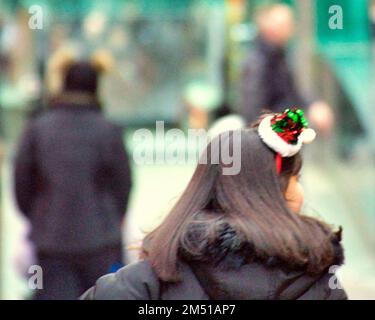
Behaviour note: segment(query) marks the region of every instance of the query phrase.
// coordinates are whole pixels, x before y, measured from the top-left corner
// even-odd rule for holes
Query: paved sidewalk
[[[343,243],[345,251],[345,264],[338,272],[339,277],[344,287],[347,291],[350,299],[375,299],[375,259],[374,234],[369,234],[370,230],[375,230],[370,220],[366,217],[368,224],[366,230],[361,222],[359,221],[364,213],[358,210],[357,205],[343,190],[342,185],[342,180],[334,176],[335,173],[330,170],[331,175],[327,175],[328,168],[323,168],[309,163],[304,171],[303,177],[303,183],[305,187],[306,197],[305,206],[306,212],[323,219],[330,224],[343,227]],[[340,166],[337,162],[335,166]]]

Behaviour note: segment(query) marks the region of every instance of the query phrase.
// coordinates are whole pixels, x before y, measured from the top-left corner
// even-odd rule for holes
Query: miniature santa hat
[[[303,144],[311,143],[315,139],[316,135],[314,130],[308,127],[308,123],[304,116],[304,112],[298,108],[295,107],[287,109],[282,113],[266,116],[260,123],[258,129],[259,135],[265,144],[277,153],[278,157],[277,159],[278,163],[278,172],[281,172],[281,165],[282,157],[291,157],[298,153],[301,149]]]

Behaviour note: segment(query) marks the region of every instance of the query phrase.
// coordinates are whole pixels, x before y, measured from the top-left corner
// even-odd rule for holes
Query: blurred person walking
[[[60,94],[55,94],[50,104],[50,109],[29,122],[21,138],[15,160],[15,194],[20,209],[30,220],[32,228],[30,237],[36,247],[38,262],[43,271],[43,289],[37,291],[35,299],[75,299],[100,276],[110,271],[112,266],[122,261],[122,241],[121,226],[127,206],[131,185],[131,175],[128,158],[123,142],[121,129],[108,121],[103,116],[97,94],[99,76],[110,67],[108,56],[99,53],[89,61],[76,61],[69,55],[60,53],[51,59],[49,66],[51,71],[49,79],[54,93],[60,87]]]
[[[244,63],[241,85],[241,114],[247,123],[251,123],[257,119],[263,109],[275,112],[280,112],[287,106],[301,106],[305,108],[309,107],[309,117],[313,126],[316,126],[319,131],[324,133],[329,132],[333,124],[333,114],[330,107],[324,101],[316,101],[311,103],[302,96],[297,86],[291,69],[287,61],[286,47],[289,41],[293,37],[295,27],[293,13],[289,6],[282,4],[273,4],[258,8],[255,19],[259,33]]]

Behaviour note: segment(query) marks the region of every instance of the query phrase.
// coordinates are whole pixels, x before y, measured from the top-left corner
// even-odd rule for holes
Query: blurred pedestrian
[[[98,97],[98,82],[101,75],[111,67],[110,57],[104,53],[98,53],[89,61],[78,61],[68,54],[59,52],[51,60],[49,66],[49,78],[53,95],[49,110],[29,122],[20,140],[15,163],[15,193],[20,210],[29,218],[32,226],[31,238],[36,248],[38,261],[43,271],[43,289],[37,292],[36,299],[75,299],[85,290],[93,284],[96,278],[110,271],[112,267],[122,261],[122,243],[121,226],[127,206],[131,184],[131,175],[128,157],[124,147],[122,129],[104,119]]]
[[[333,124],[333,114],[330,107],[324,101],[319,101],[309,102],[302,96],[296,84],[295,78],[287,61],[286,47],[289,41],[293,37],[295,27],[293,13],[289,6],[282,4],[273,4],[259,8],[255,18],[258,29],[258,35],[244,63],[244,67],[241,82],[241,113],[247,123],[252,123],[260,114],[262,110],[269,110],[273,112],[280,112],[287,106],[300,106],[304,108],[309,107],[310,117],[311,123],[324,133],[329,133]]]
[[[252,128],[231,131],[214,138],[208,146],[188,186],[172,210],[159,227],[147,235],[143,243],[142,261],[127,266],[112,274],[100,278],[95,286],[83,295],[81,299],[171,299],[194,300],[221,299],[225,300],[240,299],[347,299],[346,294],[337,280],[334,270],[343,263],[343,249],[341,245],[341,229],[335,233],[330,226],[319,220],[302,214],[303,190],[299,182],[299,176],[302,165],[301,148],[303,143],[312,142],[315,134],[313,130],[306,128],[307,124],[301,109],[290,109],[282,113],[268,115]],[[225,155],[230,149],[242,164],[238,174],[224,174],[229,165]]]

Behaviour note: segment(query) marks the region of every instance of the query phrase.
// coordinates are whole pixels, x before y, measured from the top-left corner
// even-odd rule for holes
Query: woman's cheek
[[[289,209],[293,212],[298,214],[301,210],[303,205],[304,199],[304,190],[302,186],[297,180],[292,178],[289,184],[285,197],[287,201]]]
[[[297,183],[297,188],[296,195],[297,193],[296,206],[296,211],[298,214],[301,210],[304,202],[304,190],[301,184],[299,183]]]

